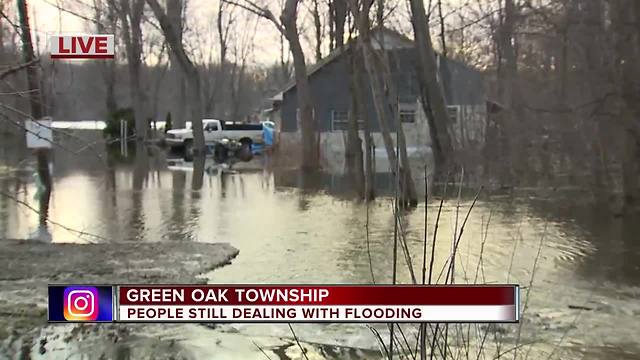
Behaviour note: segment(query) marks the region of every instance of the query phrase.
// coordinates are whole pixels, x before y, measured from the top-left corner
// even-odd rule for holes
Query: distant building
[[[308,73],[314,107],[314,112],[320,133],[321,153],[325,159],[338,157],[344,153],[348,116],[351,105],[350,76],[351,76],[350,59],[351,45],[347,44],[341,49],[337,49],[316,64],[310,66]],[[479,143],[483,140],[486,114],[486,100],[483,77],[480,72],[457,61],[438,56],[439,75],[450,114],[450,128],[455,147],[465,147]],[[387,29],[381,29],[372,33],[372,45],[379,50],[382,43],[387,51],[392,74],[398,92],[400,115],[409,148],[426,150],[430,143],[427,121],[420,103],[419,87],[416,72],[417,56],[413,41],[394,31]],[[300,140],[295,81],[274,97],[280,111],[277,127],[280,132],[280,140],[284,149]],[[363,88],[366,98],[366,116],[377,148],[382,149],[383,146],[366,70]],[[395,133],[395,122],[390,122],[390,127]]]

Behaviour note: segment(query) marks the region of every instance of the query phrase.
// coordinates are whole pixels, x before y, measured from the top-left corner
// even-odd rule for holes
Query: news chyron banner
[[[450,286],[398,285],[209,285],[200,286],[182,285],[140,285],[92,286],[50,285],[49,290],[49,322],[56,322],[293,322],[346,322],[350,323],[397,322],[519,322],[519,287],[515,285],[454,285]]]

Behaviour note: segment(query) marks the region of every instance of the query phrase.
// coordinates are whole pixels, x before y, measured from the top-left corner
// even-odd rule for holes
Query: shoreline
[[[207,280],[202,277],[206,272],[230,264],[240,251],[227,243],[165,242],[153,243],[121,242],[94,244],[48,243],[31,240],[0,240],[0,330],[0,357],[32,358],[34,352],[44,355],[50,350],[48,344],[52,335],[45,333],[56,332],[54,328],[74,327],[69,331],[55,335],[67,343],[77,340],[84,342],[89,332],[99,339],[117,339],[123,337],[122,325],[114,324],[95,325],[81,324],[72,324],[60,327],[47,324],[47,285],[51,283],[106,284],[155,284],[159,283],[204,284]],[[138,332],[126,336],[144,335],[144,326]]]

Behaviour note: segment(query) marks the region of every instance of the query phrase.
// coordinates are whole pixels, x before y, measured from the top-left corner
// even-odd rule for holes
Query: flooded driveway
[[[146,150],[128,158],[109,156],[102,145],[95,145],[99,154],[87,150],[79,154],[57,149],[53,165],[54,185],[49,211],[50,224],[40,227],[38,215],[24,204],[37,209],[32,163],[3,145],[0,151],[0,191],[16,198],[0,197],[0,239],[39,239],[55,243],[72,242],[226,242],[241,251],[232,264],[205,274],[210,283],[390,283],[394,224],[388,174],[378,174],[376,181],[381,196],[369,206],[349,200],[349,182],[343,175],[319,174],[304,177],[295,171],[272,167],[268,158],[261,157],[229,167],[207,163],[195,172],[192,164],[167,159],[162,149]],[[465,229],[456,264],[456,283],[520,283],[526,312],[521,326],[511,324],[499,333],[505,349],[521,343],[530,358],[640,358],[640,220],[615,216],[601,206],[594,206],[586,193],[576,190],[547,190],[533,189],[506,193],[484,192],[473,210]],[[183,343],[199,358],[230,358],[240,348],[249,348],[241,358],[265,358],[254,346],[256,342],[276,354],[279,348],[284,352],[291,336],[287,325],[222,325],[213,329],[195,325],[164,327],[158,336]],[[368,358],[378,347],[375,337],[367,326],[344,324],[295,325],[298,338],[316,349],[319,358]],[[411,259],[399,259],[400,282],[411,283],[407,261],[419,272],[422,265],[425,211],[431,240],[440,198],[435,198],[406,214],[403,226]],[[448,258],[457,218],[462,218],[471,204],[474,188],[457,201],[455,196],[448,197],[443,206],[437,238],[434,279]],[[462,328],[477,331],[482,327],[475,325]],[[219,339],[214,347],[208,339]]]

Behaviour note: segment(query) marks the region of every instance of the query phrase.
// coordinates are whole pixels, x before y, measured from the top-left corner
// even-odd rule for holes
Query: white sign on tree
[[[53,135],[51,126],[52,122],[51,118],[45,118],[40,120],[26,120],[24,125],[26,130],[26,139],[27,147],[32,149],[45,148],[52,148]]]

